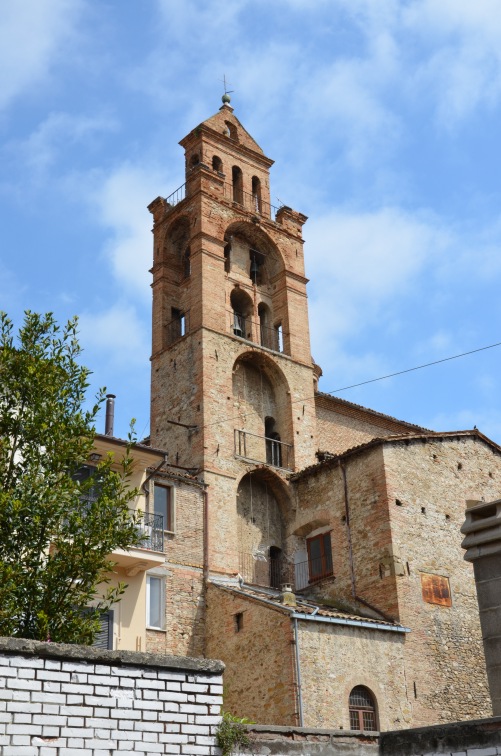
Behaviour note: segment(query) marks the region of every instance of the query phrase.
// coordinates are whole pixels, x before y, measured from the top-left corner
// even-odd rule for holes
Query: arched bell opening
[[[283,582],[289,582],[290,566],[284,555],[284,546],[285,532],[283,495],[277,495],[279,484],[271,480],[266,471],[258,469],[244,475],[238,486],[237,495],[237,507],[239,554],[239,570],[246,583],[269,586],[278,588]]]
[[[237,166],[232,166],[232,179],[233,197],[233,201],[239,204],[243,204],[243,177],[242,170]]]
[[[253,208],[257,213],[262,214],[262,202],[261,183],[259,178],[253,175],[252,180],[252,200]]]
[[[212,169],[215,171],[222,173],[223,171],[223,165],[222,161],[220,157],[216,155],[214,155],[212,159]]]
[[[230,302],[232,310],[232,319],[231,326],[233,334],[239,337],[252,340],[252,323],[253,303],[251,298],[242,288],[235,287],[231,293],[230,298]]]
[[[293,469],[292,422],[290,395],[287,381],[283,373],[266,354],[254,351],[240,356],[235,363],[233,370],[233,394],[234,404],[238,409],[242,421],[235,423],[235,456],[254,462],[265,464],[275,468]]]

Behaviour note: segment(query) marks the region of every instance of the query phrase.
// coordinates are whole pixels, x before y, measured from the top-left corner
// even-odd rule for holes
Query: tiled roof
[[[353,403],[339,397],[323,392],[316,392],[315,399],[322,399],[331,402],[341,409],[356,411],[360,413],[368,414],[375,420],[382,420],[417,430],[423,431],[427,429],[417,425],[374,410],[355,403]]]
[[[314,473],[334,465],[350,456],[363,452],[377,445],[406,442],[422,440],[446,439],[447,438],[451,439],[463,437],[473,437],[484,442],[492,448],[501,453],[501,447],[475,428],[471,430],[466,430],[442,432],[427,431],[419,433],[405,433],[371,439],[370,441],[350,448],[339,454],[333,455],[326,459],[316,464],[307,467],[300,471],[291,475],[288,479],[295,481]]]
[[[357,614],[309,600],[296,596],[297,606],[294,607],[281,603],[282,592],[269,588],[264,588],[242,584],[231,583],[212,580],[212,584],[221,589],[243,597],[269,605],[273,605],[275,609],[292,615],[299,620],[303,614],[305,619],[315,619],[319,621],[332,620],[338,620],[347,624],[354,624],[373,625],[375,629],[382,628],[405,630],[398,623],[394,623],[382,618],[371,617],[366,614]]]

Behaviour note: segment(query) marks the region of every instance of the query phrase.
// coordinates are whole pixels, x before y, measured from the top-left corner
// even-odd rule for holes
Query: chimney
[[[105,435],[109,436],[113,436],[114,432],[114,408],[115,400],[116,396],[112,394],[106,394],[106,407],[105,430]]]
[[[281,599],[281,603],[287,606],[296,607],[296,597],[292,590],[292,585],[288,583],[284,583],[281,587],[282,591]]]

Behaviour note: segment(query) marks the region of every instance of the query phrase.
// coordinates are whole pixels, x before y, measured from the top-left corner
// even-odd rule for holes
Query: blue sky
[[[272,203],[285,203],[309,216],[305,233],[313,356],[323,369],[320,390],[328,391],[501,341],[500,322],[501,166],[501,17],[498,0],[233,0],[4,0],[0,7],[0,306],[19,324],[24,310],[53,311],[60,322],[78,313],[85,362],[93,371],[93,389],[105,385],[117,395],[117,433],[125,435],[130,417],[136,417],[138,434],[148,433],[149,401],[151,218],[145,206],[158,195],[166,196],[183,183],[183,153],[177,141],[219,108],[223,74],[229,79],[235,113],[274,163],[271,176]],[[501,351],[500,347],[427,369],[340,393],[344,398],[436,430],[478,428],[501,443]]]

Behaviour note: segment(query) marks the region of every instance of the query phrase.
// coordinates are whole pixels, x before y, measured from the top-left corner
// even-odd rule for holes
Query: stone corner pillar
[[[487,673],[494,716],[501,716],[501,499],[487,503],[468,500],[465,521],[460,531],[465,535],[462,546],[465,551],[464,559],[473,563]]]

